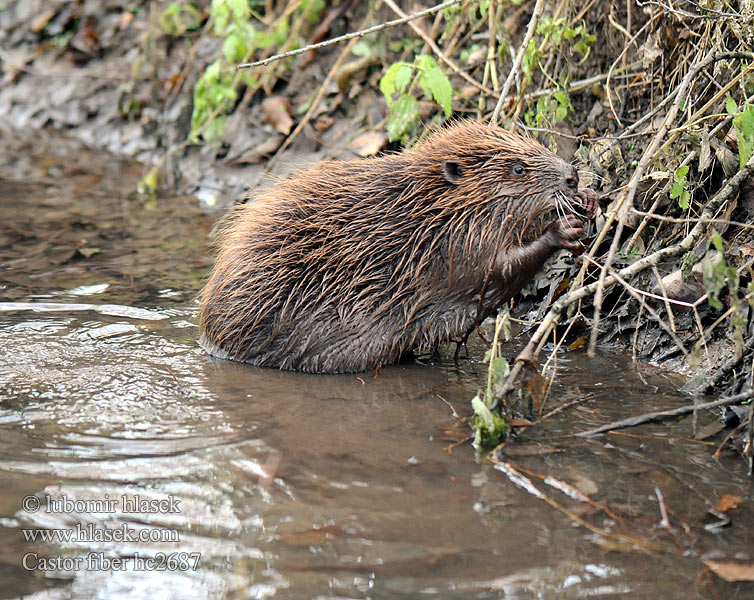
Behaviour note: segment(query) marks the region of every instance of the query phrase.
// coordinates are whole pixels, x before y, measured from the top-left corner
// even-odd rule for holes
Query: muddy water
[[[514,485],[497,467],[476,459],[468,445],[444,450],[468,431],[455,415],[469,413],[469,402],[484,375],[480,346],[471,347],[471,361],[442,360],[383,369],[378,377],[312,376],[266,370],[209,359],[196,347],[195,296],[209,263],[206,239],[216,215],[203,215],[192,198],[143,199],[132,195],[140,169],[51,136],[26,137],[3,130],[0,148],[0,575],[0,597],[65,598],[605,598],[753,597],[750,584],[727,584],[702,571],[702,557],[751,559],[752,493],[742,465],[734,457],[710,458],[715,446],[694,440],[694,422],[654,425],[593,440],[574,439],[565,434],[656,407],[688,403],[670,379],[645,368],[639,374],[621,354],[605,352],[591,360],[573,353],[560,356],[559,376],[546,410],[580,399],[584,402],[551,418],[523,439],[507,458],[529,471],[565,480],[611,508],[610,516],[531,480],[556,501],[599,528],[638,536],[648,547],[631,546],[577,525],[574,519]],[[715,520],[707,512],[725,493],[744,501],[729,513],[733,525],[718,531],[703,528]],[[673,535],[657,527],[661,519],[656,489],[662,493]]]

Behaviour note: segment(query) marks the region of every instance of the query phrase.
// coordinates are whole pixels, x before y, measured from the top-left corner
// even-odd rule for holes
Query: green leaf
[[[723,252],[724,248],[724,244],[723,240],[721,236],[718,232],[714,232],[711,237],[710,240],[717,251]]]
[[[687,176],[689,169],[689,165],[684,165],[675,170],[674,176],[674,182],[672,186],[670,195],[671,199],[679,198],[679,207],[684,210],[688,209],[690,205],[690,193],[686,190]]]
[[[394,63],[380,80],[379,85],[382,92],[386,100],[388,107],[392,107],[393,102],[392,97],[396,89],[396,82],[397,74],[403,63]]]
[[[679,201],[679,207],[683,210],[688,210],[690,206],[690,195],[688,191],[684,189],[681,194]]]
[[[400,63],[400,67],[397,71],[395,82],[396,91],[399,93],[403,93],[406,89],[411,79],[413,73],[413,69],[410,64],[404,63]]]
[[[533,76],[535,70],[539,64],[541,53],[538,49],[535,40],[531,39],[528,45],[522,60],[522,70],[524,73],[526,80],[530,82]]]
[[[420,83],[423,89],[429,89],[432,98],[443,108],[446,117],[449,117],[451,113],[452,87],[449,79],[439,67],[426,70],[420,77]]]
[[[224,39],[222,52],[228,62],[233,63],[241,62],[245,58],[248,51],[246,40],[236,33],[231,33]]]
[[[418,70],[425,70],[439,67],[436,61],[431,55],[426,54],[422,54],[415,57],[414,64]]]
[[[736,104],[732,97],[729,95],[727,98],[725,106],[726,110],[729,115],[733,115],[737,113],[738,109]]]
[[[737,133],[737,137],[739,154],[739,163],[741,169],[748,162],[754,151],[754,106],[750,105],[746,105],[742,112],[734,117],[733,123]]]
[[[449,80],[432,56],[428,55],[418,55],[415,60],[415,65],[419,71],[419,83],[426,96],[434,99],[443,109],[446,116],[450,116],[451,112],[452,86]]]
[[[212,120],[208,125],[203,135],[204,139],[211,144],[219,143],[222,139],[224,135],[226,123],[226,116],[219,116]]]
[[[720,255],[709,257],[702,260],[702,271],[705,288],[708,298],[708,302],[711,307],[717,310],[722,310],[723,304],[719,298],[720,293],[725,286],[727,280],[728,270],[724,258]],[[713,239],[718,234],[713,234]],[[721,238],[717,243],[722,243]]]
[[[401,139],[413,125],[418,117],[418,101],[412,96],[403,93],[391,107],[391,111],[387,123],[388,141],[395,141]]]
[[[506,421],[501,417],[492,412],[481,397],[481,393],[472,399],[471,403],[475,413],[470,420],[470,424],[475,431],[474,446],[478,451],[487,448],[493,447],[505,440],[508,428]]]
[[[229,7],[235,21],[240,22],[248,21],[250,13],[248,0],[225,0]]]
[[[263,32],[256,32],[255,42],[258,47],[265,49],[281,46],[288,39],[289,27],[289,20],[286,18],[280,20],[274,30],[270,30]]]
[[[224,0],[212,0],[210,11],[210,13],[215,19],[213,28],[214,34],[220,36],[224,35],[230,15],[230,11],[228,6]]]

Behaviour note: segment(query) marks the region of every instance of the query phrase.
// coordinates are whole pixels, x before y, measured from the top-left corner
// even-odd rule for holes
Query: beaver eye
[[[526,170],[524,166],[520,164],[515,164],[512,170],[512,172],[517,176],[522,176],[525,174]]]

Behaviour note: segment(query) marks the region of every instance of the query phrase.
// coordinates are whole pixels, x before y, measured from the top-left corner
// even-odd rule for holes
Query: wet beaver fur
[[[219,238],[219,252],[211,277],[200,295],[201,345],[212,355],[263,366],[317,373],[358,372],[393,363],[416,347],[429,348],[464,336],[523,287],[558,248],[579,248],[583,222],[597,207],[592,190],[579,191],[577,170],[532,139],[477,122],[462,122],[445,128],[410,150],[373,159],[322,163],[297,173],[250,202],[234,208]]]

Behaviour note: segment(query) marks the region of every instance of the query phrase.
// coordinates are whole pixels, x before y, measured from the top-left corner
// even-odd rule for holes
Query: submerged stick
[[[751,389],[733,396],[697,405],[689,405],[673,409],[648,413],[624,419],[590,430],[573,434],[578,437],[589,437],[598,435],[613,430],[636,426],[642,424],[653,421],[688,414],[700,410],[704,410],[728,405],[751,398],[754,394]]]

